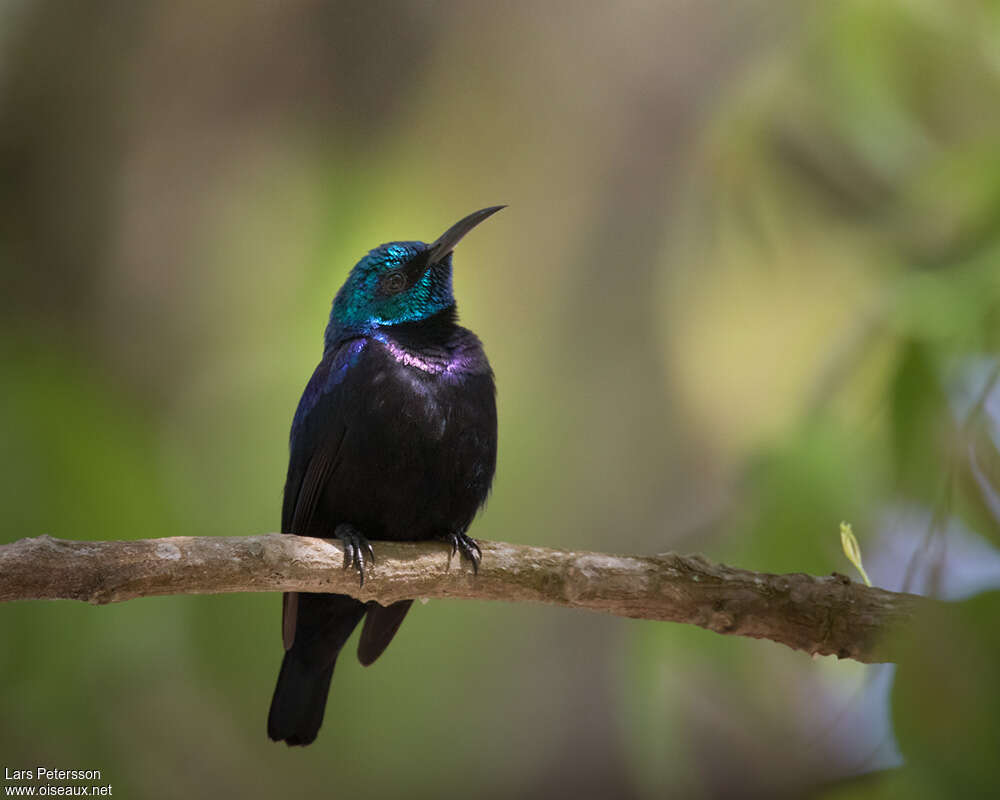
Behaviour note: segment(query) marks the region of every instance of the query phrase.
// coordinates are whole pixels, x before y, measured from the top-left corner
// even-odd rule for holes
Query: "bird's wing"
[[[382,654],[395,635],[414,600],[403,600],[384,607],[375,603],[369,603],[367,614],[358,645],[358,659],[362,665],[369,666]]]
[[[344,435],[343,431],[335,444],[328,443],[317,448],[308,462],[295,503],[291,526],[283,532],[299,533],[303,535],[312,535],[311,524],[320,497],[325,486],[334,472],[338,459],[339,447]],[[283,595],[282,636],[285,649],[290,649],[294,640],[295,630],[298,613],[298,592],[288,592]]]
[[[313,520],[320,500],[340,461],[340,452],[348,428],[341,410],[341,380],[351,362],[361,352],[357,342],[348,342],[322,360],[314,372],[299,403],[292,426],[289,467],[286,481],[282,514],[282,532],[303,535],[332,535],[333,531],[313,531]],[[290,649],[294,640],[298,608],[298,593],[290,592],[283,596],[282,635],[285,648]]]

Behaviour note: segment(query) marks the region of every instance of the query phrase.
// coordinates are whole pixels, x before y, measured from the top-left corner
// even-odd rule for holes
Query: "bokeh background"
[[[281,655],[277,595],[154,598],[99,609],[61,601],[0,607],[0,760],[4,766],[101,769],[119,797],[839,797],[980,797],[997,779],[1000,697],[1000,471],[1000,5],[986,0],[566,2],[487,3],[458,0],[78,3],[4,0],[0,16],[0,543],[45,533],[71,539],[250,534],[277,529],[291,413],[316,361],[331,298],[358,257],[385,240],[434,237],[464,214],[495,202],[510,206],[459,246],[455,280],[462,319],[483,338],[499,383],[500,461],[492,499],[472,530],[480,538],[617,552],[687,551],[765,571],[852,572],[840,549],[838,523],[852,521],[874,583],[963,601],[917,627],[898,673],[677,626],[544,607],[437,601],[416,608],[385,657],[366,671],[344,650],[320,740],[300,751],[267,742],[264,721]]]

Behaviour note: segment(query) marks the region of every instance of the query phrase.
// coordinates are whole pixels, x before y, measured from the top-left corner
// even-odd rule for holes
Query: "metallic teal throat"
[[[326,332],[325,343],[328,348],[350,336],[370,334],[380,328],[427,319],[455,304],[452,287],[452,261],[450,253],[422,272],[410,286],[395,294],[386,294],[379,289],[383,282],[392,273],[405,274],[407,267],[419,260],[429,246],[424,241],[386,243],[372,250],[356,264],[334,300],[329,324]]]

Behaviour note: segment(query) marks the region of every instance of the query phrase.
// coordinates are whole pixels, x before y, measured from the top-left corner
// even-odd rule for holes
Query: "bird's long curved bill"
[[[476,226],[506,206],[499,205],[479,210],[468,215],[453,225],[428,248],[428,264],[437,263],[452,251],[459,241]]]

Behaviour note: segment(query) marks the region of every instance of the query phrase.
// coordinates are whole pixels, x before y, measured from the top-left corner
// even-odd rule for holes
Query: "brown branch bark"
[[[239,537],[181,537],[146,540],[99,542],[68,541],[44,536],[0,546],[0,600],[71,599],[101,604],[148,596],[294,590],[343,593],[385,604],[408,598],[452,598],[544,603],[603,612],[626,617],[693,624],[720,633],[768,639],[814,655],[835,655],[868,663],[891,660],[886,634],[912,617],[919,605],[930,602],[916,596],[866,587],[839,575],[821,578],[803,574],[776,575],[726,567],[696,555],[623,556],[588,552],[573,552],[495,542],[482,542],[483,560],[477,575],[444,544],[376,542],[377,563],[370,568],[363,588],[359,587],[356,571],[343,569],[343,551],[337,541],[277,534]]]

